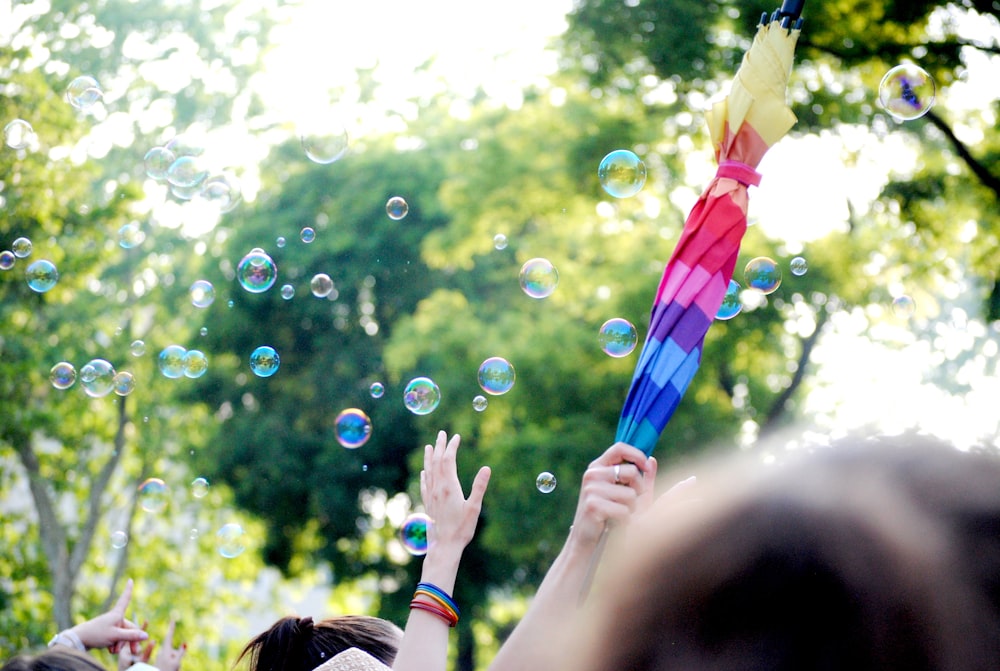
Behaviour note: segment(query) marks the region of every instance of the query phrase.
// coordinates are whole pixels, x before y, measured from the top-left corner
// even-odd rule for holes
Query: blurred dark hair
[[[65,646],[54,646],[54,647],[33,655],[24,654],[16,656],[9,660],[1,667],[0,671],[107,671],[104,667],[88,654]]]
[[[342,615],[316,622],[310,618],[285,617],[279,620],[270,628],[250,641],[241,653],[236,664],[247,658],[249,662],[249,671],[311,671],[335,655],[350,648],[357,648],[371,655],[386,665],[391,667],[401,640],[402,632],[398,627],[389,621],[374,617],[357,615]]]

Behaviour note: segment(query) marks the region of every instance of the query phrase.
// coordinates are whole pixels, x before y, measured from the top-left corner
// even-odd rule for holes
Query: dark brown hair
[[[56,646],[34,655],[23,654],[10,659],[1,667],[0,671],[107,671],[104,667],[88,654],[65,646]]]

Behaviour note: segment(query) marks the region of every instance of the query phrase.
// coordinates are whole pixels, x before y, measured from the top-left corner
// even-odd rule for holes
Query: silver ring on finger
[[[621,471],[621,464],[616,464],[614,467],[614,484],[618,485],[623,483],[620,477]]]

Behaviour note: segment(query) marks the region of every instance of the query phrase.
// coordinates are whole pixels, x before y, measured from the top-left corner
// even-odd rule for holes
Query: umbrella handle
[[[782,28],[790,29],[794,26],[795,29],[801,29],[802,21],[800,17],[804,4],[804,0],[783,0],[782,6],[773,12],[769,18],[766,13],[762,14],[760,24],[765,26],[770,22],[780,22]]]

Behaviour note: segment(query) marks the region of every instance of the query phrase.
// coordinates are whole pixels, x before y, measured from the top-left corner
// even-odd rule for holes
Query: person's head
[[[247,657],[250,671],[311,671],[332,657],[350,648],[357,648],[369,654],[388,666],[392,665],[402,637],[402,631],[391,622],[375,617],[355,615],[343,615],[315,622],[310,618],[285,617],[277,621],[273,626],[250,641],[241,653],[237,663]]]
[[[0,671],[107,671],[97,660],[85,653],[65,646],[55,646],[34,655],[23,654],[14,657],[0,667]]]
[[[679,509],[656,508],[612,548],[587,606],[584,622],[572,639],[577,649],[566,668],[582,671],[628,668],[632,671],[691,671],[869,669],[883,671],[996,668],[998,618],[983,584],[982,570],[970,568],[977,561],[997,563],[996,525],[1000,517],[1000,461],[974,458],[937,444],[882,445],[852,444],[795,456],[771,467],[737,456],[699,472],[699,502]],[[975,510],[979,531],[958,531],[955,519],[972,517]],[[963,554],[967,547],[983,549],[974,557]],[[971,489],[965,482],[977,470]]]

